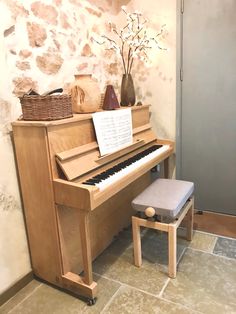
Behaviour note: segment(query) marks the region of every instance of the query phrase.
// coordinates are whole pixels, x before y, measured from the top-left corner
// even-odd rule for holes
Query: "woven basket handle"
[[[63,89],[61,88],[57,88],[57,89],[44,93],[46,94],[41,94],[46,96],[51,95],[55,93],[62,93],[63,91]]]
[[[37,93],[37,92],[32,89],[31,89],[21,97],[24,98],[26,96],[47,96],[51,95],[55,93],[62,93],[63,91],[63,89],[62,88],[58,88],[53,90],[52,90],[48,92],[41,94],[41,95]]]
[[[32,89],[31,89],[21,97],[19,98],[24,98],[26,96],[39,96],[39,94],[35,91]]]

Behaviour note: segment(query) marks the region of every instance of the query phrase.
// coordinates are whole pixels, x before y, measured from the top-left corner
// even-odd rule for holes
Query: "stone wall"
[[[152,124],[159,137],[175,138],[175,11],[175,1],[169,0],[105,0],[48,0],[40,1],[26,0],[22,1],[10,0],[1,0],[0,5],[1,16],[0,31],[0,63],[1,73],[0,96],[0,242],[0,293],[9,287],[31,270],[29,255],[19,190],[11,136],[11,121],[15,120],[21,113],[21,107],[18,98],[31,88],[41,93],[62,86],[65,90],[74,79],[74,74],[92,73],[99,83],[102,93],[108,83],[114,85],[117,95],[119,92],[122,70],[121,62],[114,54],[92,41],[93,37],[108,33],[109,29],[107,22],[111,20],[119,25],[124,20],[120,9],[121,5],[127,5],[127,11],[140,10],[150,21],[150,27],[158,31],[162,24],[167,24],[168,33],[165,39],[165,44],[171,50],[167,53],[157,50],[152,52],[152,67],[146,68],[142,63],[135,63],[133,70],[133,76],[138,100],[152,104]]]

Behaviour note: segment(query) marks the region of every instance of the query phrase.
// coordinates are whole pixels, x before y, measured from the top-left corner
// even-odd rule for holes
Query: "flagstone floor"
[[[99,288],[98,299],[94,306],[88,306],[82,301],[70,295],[50,286],[35,280],[30,283],[9,301],[0,308],[0,314],[61,314],[94,313],[114,314],[137,313],[159,313],[164,314],[168,313],[175,314],[182,313],[231,314],[236,313],[236,239],[225,238],[201,232],[195,232],[191,244],[184,239],[184,229],[179,229],[178,238],[178,270],[176,279],[170,279],[167,275],[167,238],[165,233],[161,233],[154,230],[143,230],[142,235],[143,266],[139,269],[133,265],[133,259],[131,229],[122,232],[116,239],[93,263],[94,276]]]

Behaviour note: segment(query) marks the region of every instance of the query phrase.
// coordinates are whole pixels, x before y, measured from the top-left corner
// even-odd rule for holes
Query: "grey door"
[[[195,190],[196,208],[200,210],[207,210],[236,215],[236,0],[185,0],[183,18],[183,69],[181,123],[181,149],[180,175],[183,179],[195,181]]]

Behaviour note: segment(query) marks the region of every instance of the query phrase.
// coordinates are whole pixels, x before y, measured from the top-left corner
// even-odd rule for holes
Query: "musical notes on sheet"
[[[132,127],[131,108],[126,109],[111,111],[97,112],[92,115],[98,144],[101,156],[114,152],[124,147],[132,144]]]

